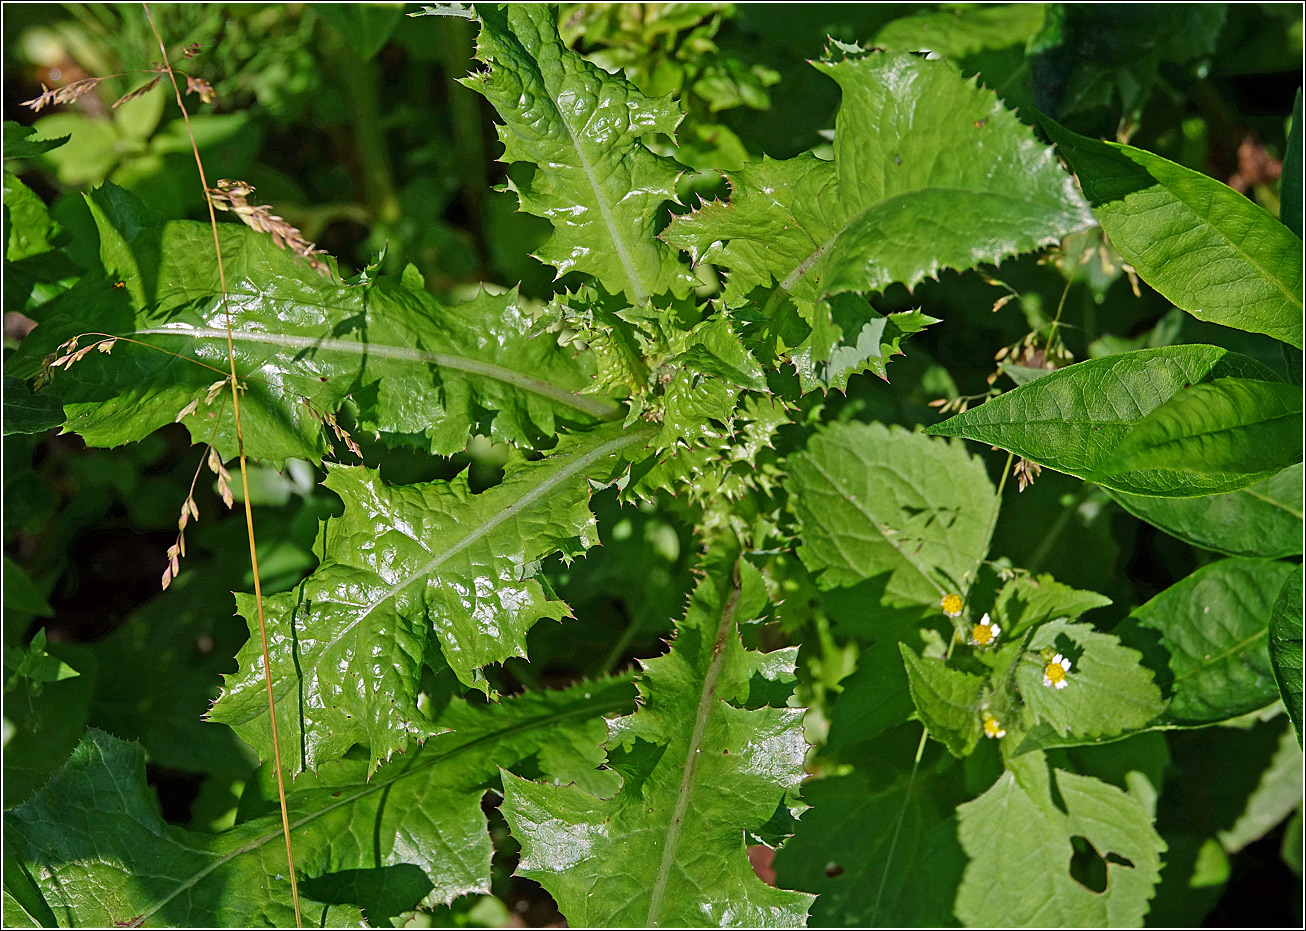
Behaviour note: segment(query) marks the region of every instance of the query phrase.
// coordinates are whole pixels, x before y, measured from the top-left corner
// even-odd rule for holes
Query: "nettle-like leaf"
[[[1049,768],[1041,752],[1010,761],[1009,767],[985,794],[958,808],[959,840],[970,858],[956,899],[956,913],[965,925],[1015,927],[1140,926],[1159,875],[1165,844],[1153,828],[1150,815],[1140,802],[1114,786],[1089,777]],[[1106,886],[1100,893],[1081,884],[1070,873],[1074,839],[1080,839],[1105,861]]]
[[[468,303],[446,308],[425,292],[411,276],[354,286],[315,273],[301,258],[276,247],[268,237],[244,227],[220,225],[237,371],[246,387],[241,407],[246,452],[250,457],[278,461],[287,457],[320,459],[326,449],[324,419],[352,397],[360,426],[382,433],[421,437],[434,453],[461,452],[470,433],[479,431],[511,443],[529,445],[554,435],[560,420],[586,424],[617,413],[607,401],[575,394],[589,382],[582,366],[551,338],[532,338],[534,326],[513,292],[498,297],[483,293]],[[107,185],[87,197],[101,236],[101,258],[110,280],[89,274],[56,302],[7,366],[14,375],[34,376],[43,357],[66,339],[90,332],[120,338],[107,353],[94,351],[54,375],[67,418],[65,426],[93,445],[115,445],[139,439],[191,409],[182,420],[198,443],[215,439],[224,458],[236,455],[234,423],[219,394],[207,404],[208,388],[229,372],[226,322],[209,226],[185,221],[164,223],[122,190]],[[89,335],[79,342],[84,349],[106,337]]]
[[[827,59],[813,64],[840,84],[844,99],[836,121],[833,163],[806,154],[786,161],[765,159],[728,176],[732,191],[729,203],[712,203],[673,221],[663,238],[689,252],[696,262],[708,262],[727,269],[726,301],[753,298],[773,317],[791,300],[824,351],[814,361],[818,367],[832,363],[832,346],[857,344],[860,327],[854,319],[834,317],[822,298],[843,291],[872,292],[898,281],[910,287],[945,268],[968,269],[1046,246],[1092,224],[1092,215],[1051,153],[992,93],[961,77],[949,64],[906,54],[871,52],[838,44]],[[791,340],[786,350],[801,357],[813,348]],[[840,340],[829,337],[831,328],[843,331]],[[865,307],[863,321],[875,316]]]
[[[526,162],[535,167],[529,180],[510,187],[518,192],[522,211],[551,220],[555,231],[536,256],[556,268],[559,276],[575,270],[594,276],[611,294],[623,293],[639,306],[665,291],[686,295],[694,279],[674,250],[656,239],[664,203],[675,200],[675,185],[682,169],[674,160],[651,153],[640,140],[650,132],[673,136],[683,112],[670,98],[648,98],[620,76],[610,75],[565,47],[558,35],[554,12],[546,5],[516,4],[500,9],[487,4],[476,8],[482,26],[475,56],[490,67],[463,80],[466,85],[485,95],[505,122],[497,130],[505,148],[503,162]]]
[[[764,654],[744,649],[737,626],[758,613],[767,600],[757,570],[713,552],[668,655],[649,660],[639,681],[642,709],[611,724],[608,760],[624,781],[621,790],[611,799],[600,799],[576,787],[546,785],[505,776],[503,812],[523,851],[519,873],[540,882],[553,896],[569,922],[580,925],[799,927],[805,920],[812,896],[771,888],[754,875],[744,849],[745,831],[759,831],[803,778],[802,710],[783,706],[792,688],[795,648]]]
[[[445,732],[370,777],[367,760],[344,760],[297,779],[287,798],[297,871],[306,879],[325,879],[348,870],[370,870],[392,895],[408,897],[388,904],[382,919],[425,905],[446,903],[463,894],[489,891],[492,847],[480,801],[501,767],[517,767],[530,759],[554,776],[543,748],[567,749],[569,773],[580,759],[602,758],[596,747],[606,732],[603,715],[629,709],[634,695],[628,681],[586,683],[563,692],[538,692],[490,704],[453,701],[436,720]],[[294,922],[275,784],[267,770],[246,788],[241,824],[217,835],[187,832],[164,824],[145,778],[143,750],[93,729],[67,764],[32,800],[5,815],[6,851],[32,879],[46,909],[63,925],[228,926],[290,925]],[[358,923],[363,917],[355,907],[306,902],[301,880],[305,917],[332,927]],[[417,882],[400,882],[414,871]]]
[[[1134,351],[1082,362],[1048,374],[925,430],[928,434],[960,437],[1002,447],[1044,466],[1130,494],[1173,497],[1187,497],[1233,491],[1266,478],[1301,460],[1302,394],[1256,360],[1212,346],[1186,345]]]
[[[1074,618],[1088,611],[1111,604],[1111,599],[1095,592],[1078,590],[1057,582],[1049,574],[1034,576],[1022,576],[1009,580],[998,593],[994,603],[993,616],[1008,641],[1032,626],[1057,618]]]
[[[980,697],[985,681],[983,677],[951,668],[940,658],[921,657],[905,644],[899,644],[904,665],[907,671],[911,695],[918,717],[933,737],[943,743],[953,755],[960,757],[970,754],[981,737]]]
[[[1108,491],[1111,497],[1133,515],[1194,546],[1233,556],[1283,557],[1302,554],[1303,465],[1297,463],[1268,478],[1233,492],[1192,498],[1158,498]]]
[[[1269,643],[1270,657],[1283,702],[1292,720],[1299,746],[1302,742],[1303,724],[1303,620],[1302,600],[1303,594],[1302,571],[1299,566],[1295,573],[1290,573],[1284,582],[1273,607],[1269,627]]]
[[[372,469],[334,466],[325,483],[346,502],[343,516],[327,521],[321,540],[321,566],[295,590],[264,599],[282,756],[296,773],[341,756],[355,743],[367,744],[374,764],[435,731],[417,706],[421,669],[430,651],[439,650],[462,683],[488,690],[479,667],[525,654],[525,633],[539,619],[567,616],[566,604],[552,599],[538,575],[540,560],[556,553],[572,558],[598,541],[588,504],[591,486],[610,483],[627,467],[626,453],[647,443],[651,431],[625,431],[614,425],[563,440],[558,449],[537,463],[515,456],[506,464],[503,482],[473,495],[466,478],[409,486],[386,486]],[[241,670],[230,678],[210,717],[229,725],[266,760],[273,754],[256,609],[251,595],[238,597],[239,611],[250,620],[252,637],[237,656]]]
[[[851,585],[879,576],[886,576],[884,601],[897,604],[937,604],[944,593],[965,593],[989,547],[997,499],[982,462],[956,443],[941,442],[903,429],[876,424],[847,423],[829,426],[812,436],[805,451],[787,459],[788,485],[799,524],[799,556],[823,589]]]
[[[1200,319],[1268,335],[1302,348],[1302,240],[1256,203],[1217,180],[1136,147],[1085,138],[1045,119],[1048,134],[1077,173],[1085,193],[1113,245],[1141,278],[1176,305]]]
[[[1162,646],[1169,652],[1168,666],[1173,678],[1167,718],[1175,723],[1194,724],[1218,722],[1262,708],[1279,697],[1268,648],[1268,628],[1275,600],[1295,566],[1266,559],[1232,558],[1205,565],[1134,611],[1133,616],[1141,626],[1159,632]]]

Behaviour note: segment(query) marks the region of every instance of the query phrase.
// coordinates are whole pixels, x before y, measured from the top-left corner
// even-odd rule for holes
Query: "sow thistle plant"
[[[263,766],[241,795],[236,824],[213,834],[167,826],[150,796],[143,747],[94,728],[40,789],[6,814],[5,922],[117,925],[377,924],[491,890],[493,848],[482,801],[493,788],[520,858],[516,874],[539,882],[574,926],[1139,925],[1147,916],[1169,848],[1156,827],[1157,784],[1120,775],[1094,751],[1153,747],[1161,731],[1227,722],[1284,701],[1300,734],[1300,570],[1293,549],[1210,547],[1227,553],[1105,630],[1092,620],[1111,599],[989,555],[1010,475],[1023,492],[1043,468],[1088,481],[1168,534],[1193,536],[1192,503],[1252,508],[1255,490],[1300,470],[1301,391],[1264,362],[1214,345],[1161,345],[1074,362],[1052,323],[1009,352],[1020,383],[923,430],[822,415],[821,400],[869,372],[887,381],[919,332],[950,325],[916,310],[880,313],[874,295],[1048,251],[1098,225],[1141,280],[1197,318],[1302,346],[1300,235],[1222,184],[1138,148],[1090,139],[1040,119],[1052,149],[993,92],[944,58],[833,41],[815,66],[842,94],[829,157],[760,158],[728,173],[720,200],[678,199],[685,170],[656,141],[677,138],[683,110],[570,51],[548,6],[429,9],[476,20],[478,69],[462,80],[493,106],[519,209],[552,225],[536,256],[567,280],[541,310],[510,289],[452,304],[432,297],[416,267],[344,280],[336,263],[235,179],[204,188],[211,204],[242,223],[166,221],[111,183],[86,194],[102,264],[53,301],[5,368],[60,398],[63,429],[98,447],[137,442],[174,421],[187,428],[229,509],[236,501],[229,461],[315,462],[344,509],[319,525],[313,572],[286,592],[234,596],[251,632],[206,719],[248,744]],[[503,696],[494,667],[527,654],[531,629],[569,616],[543,565],[582,559],[600,541],[592,495],[605,489],[636,505],[675,496],[695,531],[696,580],[667,650],[628,673]],[[476,435],[508,447],[501,481],[474,490],[467,474],[413,484],[391,481],[362,451],[403,447],[434,456],[458,455]],[[837,659],[833,630],[857,642],[855,669],[818,688],[811,670]],[[200,518],[191,483],[162,582],[177,579],[189,521]],[[1076,842],[1104,860],[1105,888],[1089,889],[1073,872]],[[997,479],[963,440],[1008,451]],[[748,846],[775,851],[773,883],[753,871]],[[705,297],[694,268],[709,268],[724,284]],[[808,710],[823,687],[829,708]]]

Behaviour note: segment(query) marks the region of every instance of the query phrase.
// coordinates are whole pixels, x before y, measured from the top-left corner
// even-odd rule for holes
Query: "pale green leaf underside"
[[[4,815],[8,858],[10,846],[64,926],[110,926],[135,920],[146,926],[294,926],[275,782],[266,777],[247,786],[239,825],[216,836],[187,832],[164,825],[145,779],[141,748],[92,729],[67,765],[33,800]],[[407,865],[421,869],[427,880],[425,896],[403,904],[406,909],[446,902],[470,892],[489,892],[491,845],[480,801],[498,766],[512,767],[549,746],[569,749],[574,757],[593,759],[606,730],[602,715],[628,710],[634,697],[629,683],[615,680],[581,685],[566,691],[533,693],[494,704],[452,703],[437,720],[444,732],[369,778],[365,760],[337,762],[288,784],[288,805],[297,870],[306,879],[337,871]],[[360,922],[357,908],[305,903],[305,914],[334,927]]]
[[[483,432],[512,443],[529,445],[553,435],[560,419],[585,424],[616,413],[610,402],[577,394],[589,381],[572,354],[547,337],[533,339],[533,324],[513,293],[497,297],[483,293],[468,303],[446,308],[429,295],[390,279],[356,287],[318,275],[301,259],[275,246],[268,237],[240,226],[220,225],[237,370],[248,388],[241,402],[246,454],[255,459],[320,458],[326,449],[320,412],[334,413],[348,396],[357,404],[360,424],[383,433],[423,436],[432,451],[447,454],[463,450],[470,432]],[[119,341],[109,355],[96,351],[55,376],[55,387],[63,397],[68,430],[78,432],[92,445],[115,445],[136,440],[172,421],[194,399],[200,407],[183,421],[198,443],[216,439],[224,459],[236,455],[230,400],[204,404],[207,388],[229,371],[226,322],[209,226],[185,221],[163,223],[123,192],[108,185],[88,198],[100,228],[102,260],[120,288],[91,274],[51,306],[50,313],[10,362],[13,374],[32,376],[42,357],[64,340],[82,333],[105,333],[148,343],[164,351]]]
[[[1169,653],[1169,668],[1174,677],[1167,718],[1174,723],[1189,724],[1218,722],[1259,709],[1279,696],[1268,651],[1268,627],[1274,601],[1294,566],[1273,560],[1235,557],[1208,564],[1164,591],[1133,612],[1140,625],[1160,632],[1162,645]]]
[[[1253,359],[1212,346],[1186,345],[1129,352],[1075,364],[1017,388],[928,429],[927,433],[955,436],[999,446],[1042,465],[1130,494],[1186,497],[1232,491],[1264,479],[1301,459],[1301,392],[1282,382],[1273,372]]]
[[[1112,498],[1133,515],[1192,545],[1227,555],[1268,557],[1273,558],[1302,554],[1303,466],[1297,463],[1267,478],[1234,492],[1191,498],[1157,498],[1108,491]]]
[[[1145,281],[1180,308],[1201,319],[1252,332],[1266,334],[1302,348],[1302,240],[1255,203],[1216,180],[1139,148],[1085,138],[1045,120],[1046,130],[1079,177],[1085,193],[1113,245]]]
[[[948,591],[965,595],[972,573],[988,549],[997,497],[981,461],[958,444],[943,442],[885,425],[848,423],[828,427],[811,438],[805,451],[787,459],[791,499],[800,523],[798,554],[823,588],[850,585],[884,575],[887,599],[902,604],[936,604]]]
[[[649,132],[673,136],[682,112],[670,98],[648,98],[620,76],[610,75],[565,47],[557,34],[554,11],[545,5],[515,4],[502,9],[487,5],[476,8],[482,24],[476,58],[490,67],[465,79],[464,83],[485,95],[505,122],[498,129],[506,162],[528,162],[536,167],[529,181],[517,187],[522,211],[551,220],[554,234],[536,254],[540,260],[555,267],[559,276],[576,270],[593,276],[611,293],[624,293],[639,305],[668,290],[683,296],[694,279],[673,250],[657,239],[662,204],[675,200],[675,183],[682,170],[674,160],[652,154],[640,139]]]
[[[614,425],[565,440],[553,454],[538,462],[510,459],[503,482],[475,495],[464,477],[422,485],[388,486],[369,468],[332,467],[325,483],[345,501],[344,515],[326,522],[318,570],[294,590],[264,599],[278,726],[287,767],[295,773],[340,757],[356,742],[369,745],[374,762],[433,732],[417,704],[422,665],[429,650],[438,649],[464,684],[485,686],[476,673],[483,666],[525,654],[525,634],[537,620],[567,616],[567,605],[551,599],[537,576],[539,561],[555,553],[576,556],[598,540],[589,506],[590,482],[609,483],[626,465],[623,453],[636,451],[652,435],[649,430],[623,432]],[[267,760],[271,755],[271,736],[255,604],[251,596],[240,596],[237,603],[253,634],[238,656],[239,671],[230,677],[211,717],[231,726]]]
[[[792,682],[793,650],[765,655],[744,649],[737,626],[760,610],[765,600],[757,572],[741,562],[737,582],[730,583],[731,563],[714,559],[693,596],[670,653],[648,662],[641,682],[642,710],[612,723],[608,763],[624,777],[621,791],[612,799],[600,799],[574,786],[555,786],[505,778],[504,814],[522,847],[520,874],[539,881],[554,897],[570,924],[585,926],[704,926],[803,927],[812,897],[767,886],[753,874],[744,850],[744,830],[759,830],[803,776],[802,710],[768,704],[778,685]]]
[[[1089,777],[1049,769],[1041,752],[1019,758],[982,797],[959,807],[959,838],[970,859],[957,895],[956,913],[965,925],[983,927],[1140,927],[1160,872],[1160,855],[1167,847],[1152,827],[1150,816],[1139,802],[1116,787]],[[1100,856],[1117,855],[1106,863],[1107,887],[1099,894],[1076,881],[1070,871],[1074,836],[1086,838]]]

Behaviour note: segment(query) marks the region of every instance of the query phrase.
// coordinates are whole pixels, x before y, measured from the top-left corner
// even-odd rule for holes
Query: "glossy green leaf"
[[[593,276],[611,293],[622,293],[639,305],[666,291],[686,295],[694,279],[672,249],[657,239],[663,205],[675,199],[675,184],[682,170],[674,160],[652,154],[640,140],[651,132],[673,136],[683,112],[671,99],[647,97],[618,75],[610,75],[565,47],[558,36],[554,13],[547,6],[524,4],[498,8],[487,5],[476,8],[482,25],[476,55],[488,68],[463,80],[466,85],[485,95],[505,122],[498,129],[505,163],[527,162],[536,169],[528,182],[508,185],[519,194],[522,211],[551,220],[554,234],[535,254],[560,276],[576,270]]]
[[[1018,662],[1015,678],[1029,713],[1063,737],[1070,734],[1091,740],[1141,729],[1156,720],[1166,708],[1161,692],[1138,652],[1123,646],[1115,636],[1094,630],[1091,624],[1056,619],[1039,627],[1027,646],[1031,652],[1050,648],[1068,658],[1072,664],[1065,689],[1044,685],[1044,662],[1036,660]]]
[[[945,593],[965,594],[988,547],[998,500],[981,461],[956,445],[880,424],[834,424],[811,437],[805,451],[787,459],[791,499],[799,521],[799,556],[824,589],[849,585],[886,574],[886,602],[904,604],[937,604]]]
[[[956,914],[965,925],[999,927],[1140,926],[1159,875],[1165,845],[1154,829],[1145,807],[1121,790],[1096,779],[1049,768],[1042,754],[1030,754],[1009,763],[1009,768],[985,794],[958,808],[959,838],[970,859],[957,895]],[[1089,889],[1071,876],[1072,838],[1083,838],[1105,862],[1106,886],[1102,893]]]
[[[1113,499],[1133,515],[1192,545],[1227,555],[1277,557],[1300,555],[1302,551],[1303,469],[1299,462],[1268,478],[1234,492],[1191,498],[1160,498],[1109,492]]]
[[[764,159],[730,175],[731,201],[710,203],[673,221],[663,238],[690,253],[694,260],[727,269],[726,301],[749,298],[774,315],[790,300],[813,335],[806,341],[790,338],[784,352],[819,368],[831,364],[833,347],[858,344],[861,327],[857,319],[836,320],[822,297],[843,291],[877,291],[896,281],[911,287],[945,268],[965,269],[1043,247],[1091,224],[1089,210],[1050,154],[992,93],[961,77],[950,65],[907,54],[874,53],[839,44],[828,59],[813,64],[840,84],[844,99],[836,122],[833,163],[806,154],[787,161]],[[868,305],[862,312],[863,322],[875,319]]]
[[[1173,678],[1167,718],[1175,723],[1196,724],[1221,721],[1262,708],[1279,697],[1268,652],[1268,626],[1274,601],[1294,566],[1271,560],[1235,557],[1206,565],[1135,610],[1133,615],[1141,626],[1157,631],[1169,656],[1168,665]]]
[[[551,598],[539,575],[539,561],[556,553],[570,559],[598,541],[588,504],[591,486],[612,482],[628,464],[623,454],[647,443],[650,431],[622,432],[616,425],[567,439],[548,457],[534,463],[511,457],[502,483],[474,495],[463,475],[449,482],[388,487],[372,469],[332,466],[325,484],[345,500],[344,516],[327,521],[321,540],[321,566],[295,590],[263,599],[283,760],[292,772],[315,769],[322,762],[339,758],[356,742],[369,746],[373,765],[436,731],[418,708],[418,686],[427,652],[438,649],[462,682],[489,691],[479,667],[525,654],[525,634],[539,619],[566,617],[567,605]],[[273,755],[257,615],[252,596],[238,596],[239,612],[250,621],[251,637],[237,657],[240,670],[230,677],[210,717],[228,724],[266,760]]]
[[[237,371],[247,388],[241,406],[246,454],[255,459],[320,458],[326,447],[324,418],[352,397],[362,426],[388,434],[423,436],[433,452],[461,452],[471,431],[514,443],[531,444],[555,433],[559,419],[586,422],[616,413],[611,403],[574,394],[588,382],[573,355],[548,337],[532,338],[534,327],[514,292],[498,297],[483,293],[470,302],[446,308],[426,293],[389,277],[355,287],[317,274],[302,260],[251,229],[221,224]],[[115,445],[142,438],[198,402],[198,409],[182,418],[197,443],[215,438],[224,459],[235,455],[234,427],[221,392],[207,405],[208,389],[228,371],[227,332],[208,224],[162,221],[121,190],[108,185],[88,197],[101,235],[101,255],[111,280],[89,275],[49,307],[48,315],[7,364],[11,375],[35,376],[43,358],[65,340],[84,333],[121,337],[109,353],[95,351],[53,375],[64,402],[68,428],[93,445]],[[87,334],[78,344],[85,349],[105,337]]]
[[[275,782],[247,787],[247,795],[260,795],[252,817],[217,835],[186,832],[164,824],[145,778],[142,749],[92,730],[66,767],[33,800],[5,815],[6,840],[63,925],[109,925],[133,921],[146,926],[253,926],[294,924]],[[480,801],[498,766],[512,767],[536,754],[542,745],[571,746],[592,756],[605,731],[602,715],[628,709],[633,695],[628,682],[586,683],[565,692],[542,692],[487,705],[454,701],[438,719],[445,732],[368,779],[368,763],[360,759],[331,764],[286,786],[297,870],[305,879],[351,869],[419,869],[424,878],[407,909],[449,901],[465,893],[489,891],[491,846]],[[305,918],[331,926],[358,924],[358,908],[306,903]]]
[[[42,433],[64,424],[63,406],[60,399],[49,391],[33,393],[24,381],[5,375],[4,379],[3,402],[3,435],[8,436],[14,434]]]
[[[1288,574],[1274,603],[1269,624],[1269,649],[1271,661],[1282,699],[1292,721],[1300,749],[1303,732],[1303,595],[1302,570],[1298,566],[1297,571]]]
[[[1302,348],[1302,240],[1260,207],[1221,182],[1139,148],[1082,137],[1050,121],[1044,121],[1049,135],[1080,178],[1081,185],[1111,242],[1142,279],[1177,306],[1200,319],[1256,333],[1263,333]]]
[[[931,736],[945,744],[950,752],[959,757],[969,755],[981,737],[980,694],[984,684],[984,678],[947,667],[943,660],[917,656],[906,644],[899,644],[918,718],[924,723]]]
[[[647,661],[639,684],[643,707],[633,715],[611,722],[608,763],[624,778],[620,793],[602,800],[574,786],[554,786],[505,777],[503,812],[523,851],[519,874],[542,883],[571,924],[591,926],[698,926],[799,927],[804,923],[812,897],[767,886],[753,873],[744,850],[745,831],[759,831],[803,777],[802,711],[782,705],[792,686],[794,649],[765,654],[744,649],[737,626],[761,610],[766,600],[758,572],[742,561],[735,569],[713,551],[669,654]]]
[[[921,771],[914,780],[901,773],[889,786],[876,785],[861,769],[848,775],[812,780],[804,785],[803,801],[811,807],[802,814],[793,837],[776,853],[775,866],[778,883],[817,893],[810,922],[813,927],[859,927],[950,926],[954,923],[953,896],[967,860],[956,839],[955,806],[967,797],[956,769],[944,773]]]
[[[1249,358],[1212,346],[1187,345],[1135,351],[1077,363],[1013,390],[926,430],[928,434],[955,436],[999,446],[1034,462],[1120,491],[1151,496],[1186,497],[1232,491],[1264,479],[1301,460],[1301,391],[1282,382],[1271,370]]]

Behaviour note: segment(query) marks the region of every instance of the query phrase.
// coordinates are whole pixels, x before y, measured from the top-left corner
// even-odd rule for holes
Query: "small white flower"
[[[977,624],[973,626],[970,640],[971,644],[980,647],[988,647],[994,644],[1001,632],[1001,628],[990,620],[990,615],[986,612]]]
[[[1068,684],[1067,676],[1071,668],[1071,661],[1060,654],[1056,654],[1044,669],[1043,686],[1064,689]]]
[[[982,715],[983,733],[988,737],[998,739],[1006,736],[1006,731],[1002,727],[1001,723],[990,713],[986,711]]]
[[[940,605],[945,615],[951,618],[956,618],[962,614],[964,607],[964,603],[961,597],[953,592],[945,595],[940,601]]]

